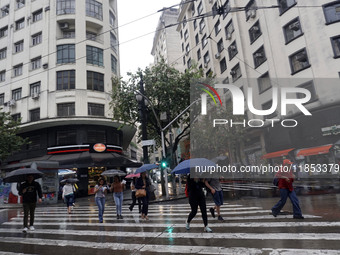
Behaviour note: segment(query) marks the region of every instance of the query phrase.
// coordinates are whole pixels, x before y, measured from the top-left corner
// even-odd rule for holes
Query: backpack
[[[272,182],[274,186],[278,186],[279,182],[279,178],[275,177],[273,180],[273,182]]]
[[[186,197],[189,197],[188,184],[188,180],[186,183],[185,189],[185,193]]]

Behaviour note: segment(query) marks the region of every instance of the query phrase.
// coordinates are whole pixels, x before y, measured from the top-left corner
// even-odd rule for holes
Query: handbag
[[[138,198],[143,197],[147,196],[146,195],[146,190],[144,189],[137,189],[135,196]]]

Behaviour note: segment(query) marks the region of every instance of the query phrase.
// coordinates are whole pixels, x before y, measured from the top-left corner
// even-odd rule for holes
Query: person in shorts
[[[208,180],[205,180],[205,184],[208,189],[210,189],[213,199],[215,206],[210,208],[210,211],[213,218],[215,218],[215,209],[216,209],[218,220],[222,221],[224,220],[220,212],[220,208],[223,204],[223,192],[221,184],[219,178],[212,178]]]

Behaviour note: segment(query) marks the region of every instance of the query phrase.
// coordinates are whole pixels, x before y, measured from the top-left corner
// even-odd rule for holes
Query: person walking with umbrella
[[[35,230],[34,226],[34,214],[36,206],[37,200],[37,196],[39,197],[38,202],[41,203],[42,201],[42,192],[40,184],[38,182],[34,181],[34,176],[32,175],[27,175],[26,180],[22,185],[21,183],[19,190],[19,196],[20,194],[23,198],[23,202],[24,216],[23,222],[24,226],[23,231],[25,234],[28,230],[28,214],[30,214],[30,224],[29,228],[30,232]]]
[[[99,178],[98,181],[97,185],[96,185],[94,190],[95,196],[95,200],[98,207],[98,212],[99,222],[102,223],[103,223],[103,216],[105,208],[105,196],[107,193],[107,187],[105,186],[105,182],[104,178]]]
[[[139,193],[138,189],[139,190],[144,190],[143,194],[146,194],[142,196],[140,196],[140,198],[142,202],[142,213],[141,218],[147,220],[148,220],[148,215],[147,217],[148,211],[149,197],[149,193],[148,191],[151,184],[149,179],[146,174],[146,171],[142,172],[140,177],[136,180],[135,187],[137,189],[136,194],[137,198],[138,196],[137,192]]]
[[[131,193],[132,203],[129,207],[129,209],[131,212],[136,204],[136,203],[138,199],[138,203],[139,213],[143,212],[142,211],[141,206],[141,198],[136,198],[136,190],[135,185],[137,178],[138,177],[133,177],[131,185]]]
[[[114,181],[111,185],[111,192],[113,192],[113,197],[116,205],[117,219],[123,219],[122,213],[123,195],[124,186],[126,182],[124,181],[120,182],[119,176],[117,175],[115,176],[114,177]]]
[[[64,199],[66,203],[68,211],[68,214],[71,214],[72,206],[73,208],[74,196],[74,192],[73,185],[69,179],[66,179],[66,184],[64,185],[62,195],[62,199]]]

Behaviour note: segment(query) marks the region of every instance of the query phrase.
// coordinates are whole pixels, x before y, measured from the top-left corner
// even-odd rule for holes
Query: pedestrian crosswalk
[[[75,207],[72,214],[67,214],[66,207],[60,206],[37,207],[35,215],[35,231],[30,231],[26,234],[22,233],[22,210],[20,210],[7,221],[0,225],[0,254],[68,254],[72,253],[81,254],[108,254],[113,251],[119,251],[119,254],[240,254],[292,254],[296,255],[303,254],[340,254],[340,221],[327,221],[317,215],[305,215],[305,220],[294,220],[291,215],[279,215],[276,219],[270,214],[270,210],[257,206],[248,206],[240,204],[226,204],[221,207],[221,213],[224,218],[223,222],[211,217],[209,212],[209,226],[214,233],[204,233],[201,216],[199,212],[190,224],[190,230],[185,230],[185,222],[191,207],[183,201],[183,203],[165,204],[150,204],[149,209],[149,221],[142,220],[136,209],[130,213],[127,205],[122,206],[124,219],[116,219],[115,207],[107,203],[105,210],[103,223],[98,222],[98,211],[95,204],[89,204]],[[212,207],[213,203],[208,203],[207,208]]]

